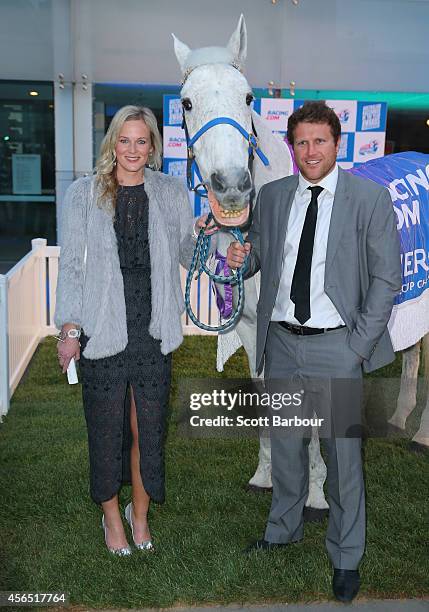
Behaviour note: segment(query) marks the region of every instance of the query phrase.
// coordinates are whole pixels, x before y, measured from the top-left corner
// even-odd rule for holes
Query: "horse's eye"
[[[190,99],[189,98],[185,98],[182,100],[182,104],[183,108],[187,111],[190,111],[192,108],[192,103]]]
[[[246,96],[246,103],[249,107],[252,101],[253,101],[254,97],[251,93],[248,93]]]

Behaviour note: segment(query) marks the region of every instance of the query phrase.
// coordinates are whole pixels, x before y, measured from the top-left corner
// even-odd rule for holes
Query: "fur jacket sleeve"
[[[123,350],[128,343],[124,291],[113,221],[113,207],[98,204],[95,176],[77,179],[69,188],[60,212],[59,232],[61,249],[56,300],[55,323],[59,329],[66,321],[80,325],[89,339],[84,354],[86,358],[95,359],[115,354]],[[155,338],[161,340],[161,350],[164,355],[178,347],[183,339],[181,317],[184,310],[184,303],[180,279],[180,264],[189,268],[195,245],[193,234],[193,218],[187,190],[181,180],[145,168],[145,186],[149,202],[149,244],[151,259],[152,312],[149,332]]]

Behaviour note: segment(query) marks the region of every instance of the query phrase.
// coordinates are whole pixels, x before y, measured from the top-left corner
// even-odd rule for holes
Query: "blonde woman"
[[[154,115],[148,108],[126,106],[116,113],[102,143],[95,176],[77,179],[68,189],[60,217],[61,255],[60,259],[55,322],[61,333],[58,349],[59,363],[64,373],[72,357],[80,361],[84,408],[88,431],[91,498],[102,506],[105,541],[110,552],[121,555],[131,554],[119,511],[118,494],[123,483],[132,483],[132,502],[125,508],[125,517],[131,527],[134,543],[139,550],[154,550],[147,519],[150,499],[160,503],[164,501],[164,438],[170,385],[171,353],[182,341],[181,315],[184,305],[179,274],[179,263],[189,266],[194,247],[192,214],[186,188],[181,181],[155,171],[161,164],[161,140]]]

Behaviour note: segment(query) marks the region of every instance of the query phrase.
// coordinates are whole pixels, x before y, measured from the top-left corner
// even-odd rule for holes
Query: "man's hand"
[[[251,243],[245,242],[244,247],[240,242],[236,241],[230,244],[227,250],[227,259],[226,259],[228,266],[232,269],[236,269],[242,266],[246,257],[250,253],[251,247]]]
[[[207,235],[211,235],[218,231],[220,229],[219,228],[213,220],[212,220],[208,226],[206,226],[206,223],[208,215],[206,214],[201,216],[195,221],[194,230],[195,228],[195,233],[198,237],[199,232],[201,228],[205,228],[205,234]]]

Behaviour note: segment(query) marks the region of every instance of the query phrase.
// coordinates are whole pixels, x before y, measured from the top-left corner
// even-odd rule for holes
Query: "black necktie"
[[[292,282],[290,296],[295,305],[294,317],[303,325],[311,316],[310,305],[310,288],[311,268],[314,240],[318,209],[317,198],[324,189],[319,186],[307,187],[311,192],[311,200],[308,206],[300,240],[297,258]]]

